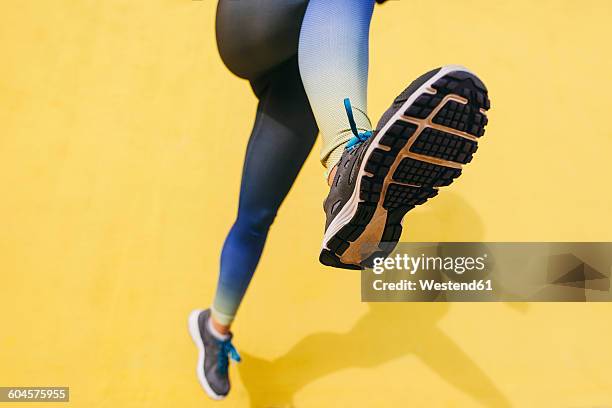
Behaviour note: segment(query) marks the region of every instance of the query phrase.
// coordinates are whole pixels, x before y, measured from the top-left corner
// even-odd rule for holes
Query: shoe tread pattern
[[[339,258],[361,234],[372,218],[383,193],[383,186],[390,169],[397,160],[401,160],[388,183],[381,205],[388,212],[379,251],[364,261],[362,266],[368,266],[374,256],[384,256],[393,250],[402,233],[402,220],[407,212],[439,194],[437,188],[451,184],[462,173],[462,169],[433,163],[406,156],[402,151],[411,137],[415,136],[417,125],[403,120],[397,120],[380,139],[380,143],[391,150],[375,148],[365,163],[365,171],[371,175],[361,176],[360,201],[356,214],[328,243],[328,249],[322,251],[320,259],[323,264],[348,269],[362,269],[358,266],[343,264]],[[417,154],[460,164],[470,163],[479,143],[468,138],[452,133],[452,129],[479,138],[483,136],[488,120],[483,112],[491,108],[486,86],[473,74],[462,71],[454,71],[437,80],[432,86],[436,94],[423,93],[405,110],[404,115],[422,120],[427,119],[448,94],[456,95],[467,100],[467,104],[448,99],[430,122],[450,129],[449,132],[427,127],[418,134],[408,150]]]

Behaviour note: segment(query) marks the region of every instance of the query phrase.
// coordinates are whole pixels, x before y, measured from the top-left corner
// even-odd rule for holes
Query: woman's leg
[[[307,0],[220,0],[218,4],[216,27],[219,52],[228,69],[238,76],[249,79],[259,101],[255,122],[248,145],[244,164],[237,218],[227,237],[222,251],[220,272],[216,294],[211,310],[194,310],[189,319],[190,333],[199,350],[197,370],[198,379],[206,393],[214,399],[223,399],[230,390],[228,370],[229,358],[240,360],[239,356],[231,343],[229,328],[252,277],[262,252],[268,232],[280,205],[288,192],[314,143],[318,130],[300,78],[296,55],[299,31]]]
[[[369,265],[375,258],[388,256],[401,237],[403,218],[408,211],[438,194],[437,187],[449,185],[461,172],[461,165],[470,161],[477,147],[477,138],[482,136],[486,122],[485,110],[489,108],[486,86],[472,73],[461,66],[447,66],[429,71],[414,81],[394,99],[390,107],[382,116],[374,130],[367,116],[366,97],[368,74],[368,35],[375,0],[310,0],[301,27],[298,53],[301,76],[323,138],[321,159],[329,172],[330,193],[325,201],[326,227],[319,259],[324,265],[357,270]]]
[[[221,267],[217,290],[212,309],[212,316],[218,330],[225,331],[233,319],[249,284],[262,252],[268,231],[280,206],[313,146],[318,130],[300,79],[297,61],[295,57],[252,83],[253,88],[260,99],[256,119],[247,149],[241,185],[238,216],[227,237],[221,255]]]

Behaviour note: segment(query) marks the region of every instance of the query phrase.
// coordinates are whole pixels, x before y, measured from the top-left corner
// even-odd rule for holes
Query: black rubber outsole
[[[451,184],[461,173],[461,169],[432,163],[399,154],[416,132],[418,125],[398,119],[381,138],[379,143],[391,150],[375,149],[365,164],[365,170],[373,176],[364,175],[361,180],[360,199],[356,213],[350,221],[328,241],[327,246],[320,254],[320,262],[329,266],[348,269],[360,269],[370,265],[373,258],[388,255],[395,247],[402,233],[401,221],[407,212],[438,194],[437,188]],[[454,71],[443,76],[432,85],[437,94],[423,93],[402,113],[407,117],[426,120],[447,95],[454,94],[466,99],[468,103],[464,104],[451,100],[447,101],[432,120],[434,124],[468,134],[477,138],[483,136],[488,119],[481,111],[491,108],[486,86],[473,74],[463,71]],[[410,152],[459,164],[469,163],[477,149],[477,142],[449,132],[427,127],[418,136],[409,148]],[[385,178],[399,155],[401,160],[394,173],[381,206],[387,210],[387,217],[378,251],[370,256],[359,265],[346,264],[340,261],[341,256],[364,231],[374,214],[382,192]]]

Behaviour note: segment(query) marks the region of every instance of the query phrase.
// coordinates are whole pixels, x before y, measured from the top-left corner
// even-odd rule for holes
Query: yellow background
[[[0,14],[0,386],[70,385],[72,403],[47,406],[100,407],[213,407],[199,387],[194,374],[196,351],[185,329],[189,310],[209,305],[215,287],[220,247],[235,216],[241,164],[256,104],[247,84],[227,72],[217,55],[214,37],[214,0],[66,0],[44,1],[2,0]],[[321,205],[326,189],[316,151],[310,157],[273,226],[267,248],[235,326],[236,343],[246,361],[232,372],[233,393],[220,407],[268,406],[281,407],[472,407],[612,407],[611,304],[362,304],[359,299],[359,274],[324,268],[317,261],[324,220]],[[476,71],[488,85],[493,103],[488,130],[475,159],[456,183],[406,219],[403,239],[417,241],[462,240],[610,240],[612,127],[610,123],[612,3],[608,1],[401,1],[390,2],[375,10],[371,42],[370,114],[376,119],[400,90],[415,77],[439,64],[460,63]]]

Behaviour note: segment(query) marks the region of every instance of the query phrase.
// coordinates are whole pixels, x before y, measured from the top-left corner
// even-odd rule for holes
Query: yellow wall
[[[214,40],[214,0],[66,0],[44,1],[2,0],[0,10],[0,385],[70,385],[72,407],[213,407],[200,389],[194,376],[195,350],[185,328],[188,311],[209,304],[215,287],[219,249],[235,214],[241,163],[256,102],[246,83],[228,74],[217,55]],[[221,406],[357,407],[411,406],[416,407],[577,407],[612,406],[610,304],[419,304],[371,305],[359,303],[359,274],[321,267],[317,260],[324,219],[320,204],[326,191],[316,153],[311,156],[274,224],[264,257],[235,326],[236,342],[246,361],[233,374],[234,392]],[[406,218],[404,240],[595,240],[612,240],[610,172],[612,133],[610,106],[612,59],[609,51],[611,1],[561,1],[391,1],[376,10],[372,31],[370,110],[375,119],[406,84],[427,69],[445,63],[461,63],[476,71],[487,83],[493,103],[488,131],[475,159],[452,187]]]

